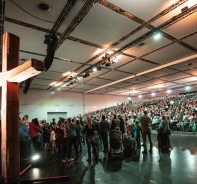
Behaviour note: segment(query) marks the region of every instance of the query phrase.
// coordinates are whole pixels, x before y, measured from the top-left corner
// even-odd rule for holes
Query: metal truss
[[[66,29],[63,33],[59,39],[57,48],[61,47],[60,46],[69,35],[77,26],[83,19],[89,11],[93,6],[96,1],[97,0],[86,0],[88,1],[84,4],[82,8],[74,18]]]
[[[74,6],[77,1],[78,0],[68,0],[64,8],[60,14],[53,27],[50,32],[50,33],[55,34],[56,34],[58,30],[68,15]]]

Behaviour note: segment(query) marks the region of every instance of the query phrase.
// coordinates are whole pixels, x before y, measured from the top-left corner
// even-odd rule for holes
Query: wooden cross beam
[[[5,183],[18,183],[20,176],[20,156],[19,127],[19,85],[18,83],[38,74],[43,71],[43,62],[33,59],[26,62],[23,65],[19,66],[19,45],[20,41],[19,37],[9,33],[5,33],[3,36],[3,44],[2,67],[2,73],[0,73],[0,86],[2,86],[1,111],[1,163],[2,177],[6,179]]]

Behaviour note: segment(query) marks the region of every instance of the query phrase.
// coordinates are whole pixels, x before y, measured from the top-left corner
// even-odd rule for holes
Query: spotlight
[[[95,65],[93,68],[92,66],[92,71],[95,72],[97,71],[97,67]]]
[[[112,62],[112,64],[119,62],[118,61],[117,57],[116,59],[115,57]]]
[[[154,39],[157,40],[161,37],[161,33],[157,31],[154,35]]]
[[[185,90],[190,90],[191,87],[189,86],[185,86]]]
[[[118,60],[121,56],[121,54],[119,52],[117,55],[116,53],[116,57]]]
[[[38,155],[34,155],[32,158],[33,161],[37,160],[41,157]]]
[[[107,53],[106,52],[105,56],[102,57],[102,59],[101,64],[104,65],[104,63],[106,67],[107,67],[111,65],[110,59],[110,55]]]
[[[155,93],[154,92],[150,95],[155,96]]]
[[[142,98],[142,95],[137,96],[140,98]]]
[[[168,94],[172,92],[171,91],[170,89],[166,91]]]

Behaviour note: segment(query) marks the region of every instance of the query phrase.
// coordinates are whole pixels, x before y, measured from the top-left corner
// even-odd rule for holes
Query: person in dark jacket
[[[109,122],[106,120],[104,114],[102,117],[102,121],[100,123],[100,132],[102,139],[104,147],[104,151],[105,153],[108,152],[108,136],[109,126]]]
[[[120,120],[120,130],[122,133],[122,137],[125,132],[124,120],[122,119],[121,115],[118,115],[118,119]]]
[[[91,162],[91,146],[93,149],[93,153],[95,157],[96,162],[98,162],[98,157],[95,144],[94,139],[93,140],[95,128],[90,117],[87,117],[87,125],[86,125],[84,130],[86,134],[86,138],[88,151],[88,157],[87,161],[90,162]]]
[[[78,152],[77,141],[77,134],[76,129],[77,129],[75,124],[71,122],[71,120],[72,119],[68,118],[67,123],[67,132],[68,148],[69,148],[68,153],[68,161],[72,161],[75,159],[71,158],[72,148],[74,144],[75,153],[77,157],[78,156]]]
[[[120,127],[120,121],[114,113],[114,118],[113,118],[111,126],[111,130],[113,130],[117,127],[121,128]]]
[[[145,154],[147,154],[147,150],[146,139],[147,135],[150,143],[150,148],[149,153],[152,153],[152,147],[153,145],[151,137],[151,124],[152,120],[151,119],[148,115],[148,112],[146,111],[144,111],[144,115],[140,118],[141,127],[142,131],[142,135],[144,150],[142,153]]]

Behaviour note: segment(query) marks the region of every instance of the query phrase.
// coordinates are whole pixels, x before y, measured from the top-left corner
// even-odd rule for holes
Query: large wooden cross
[[[19,37],[9,33],[5,33],[3,36],[3,43],[2,66],[2,71],[0,74],[0,87],[2,87],[1,110],[1,164],[2,176],[5,180],[6,183],[17,183],[20,178],[20,153],[19,130],[19,83],[25,80],[42,72],[43,70],[43,62],[38,60],[32,59],[19,66],[19,49],[20,41]]]

